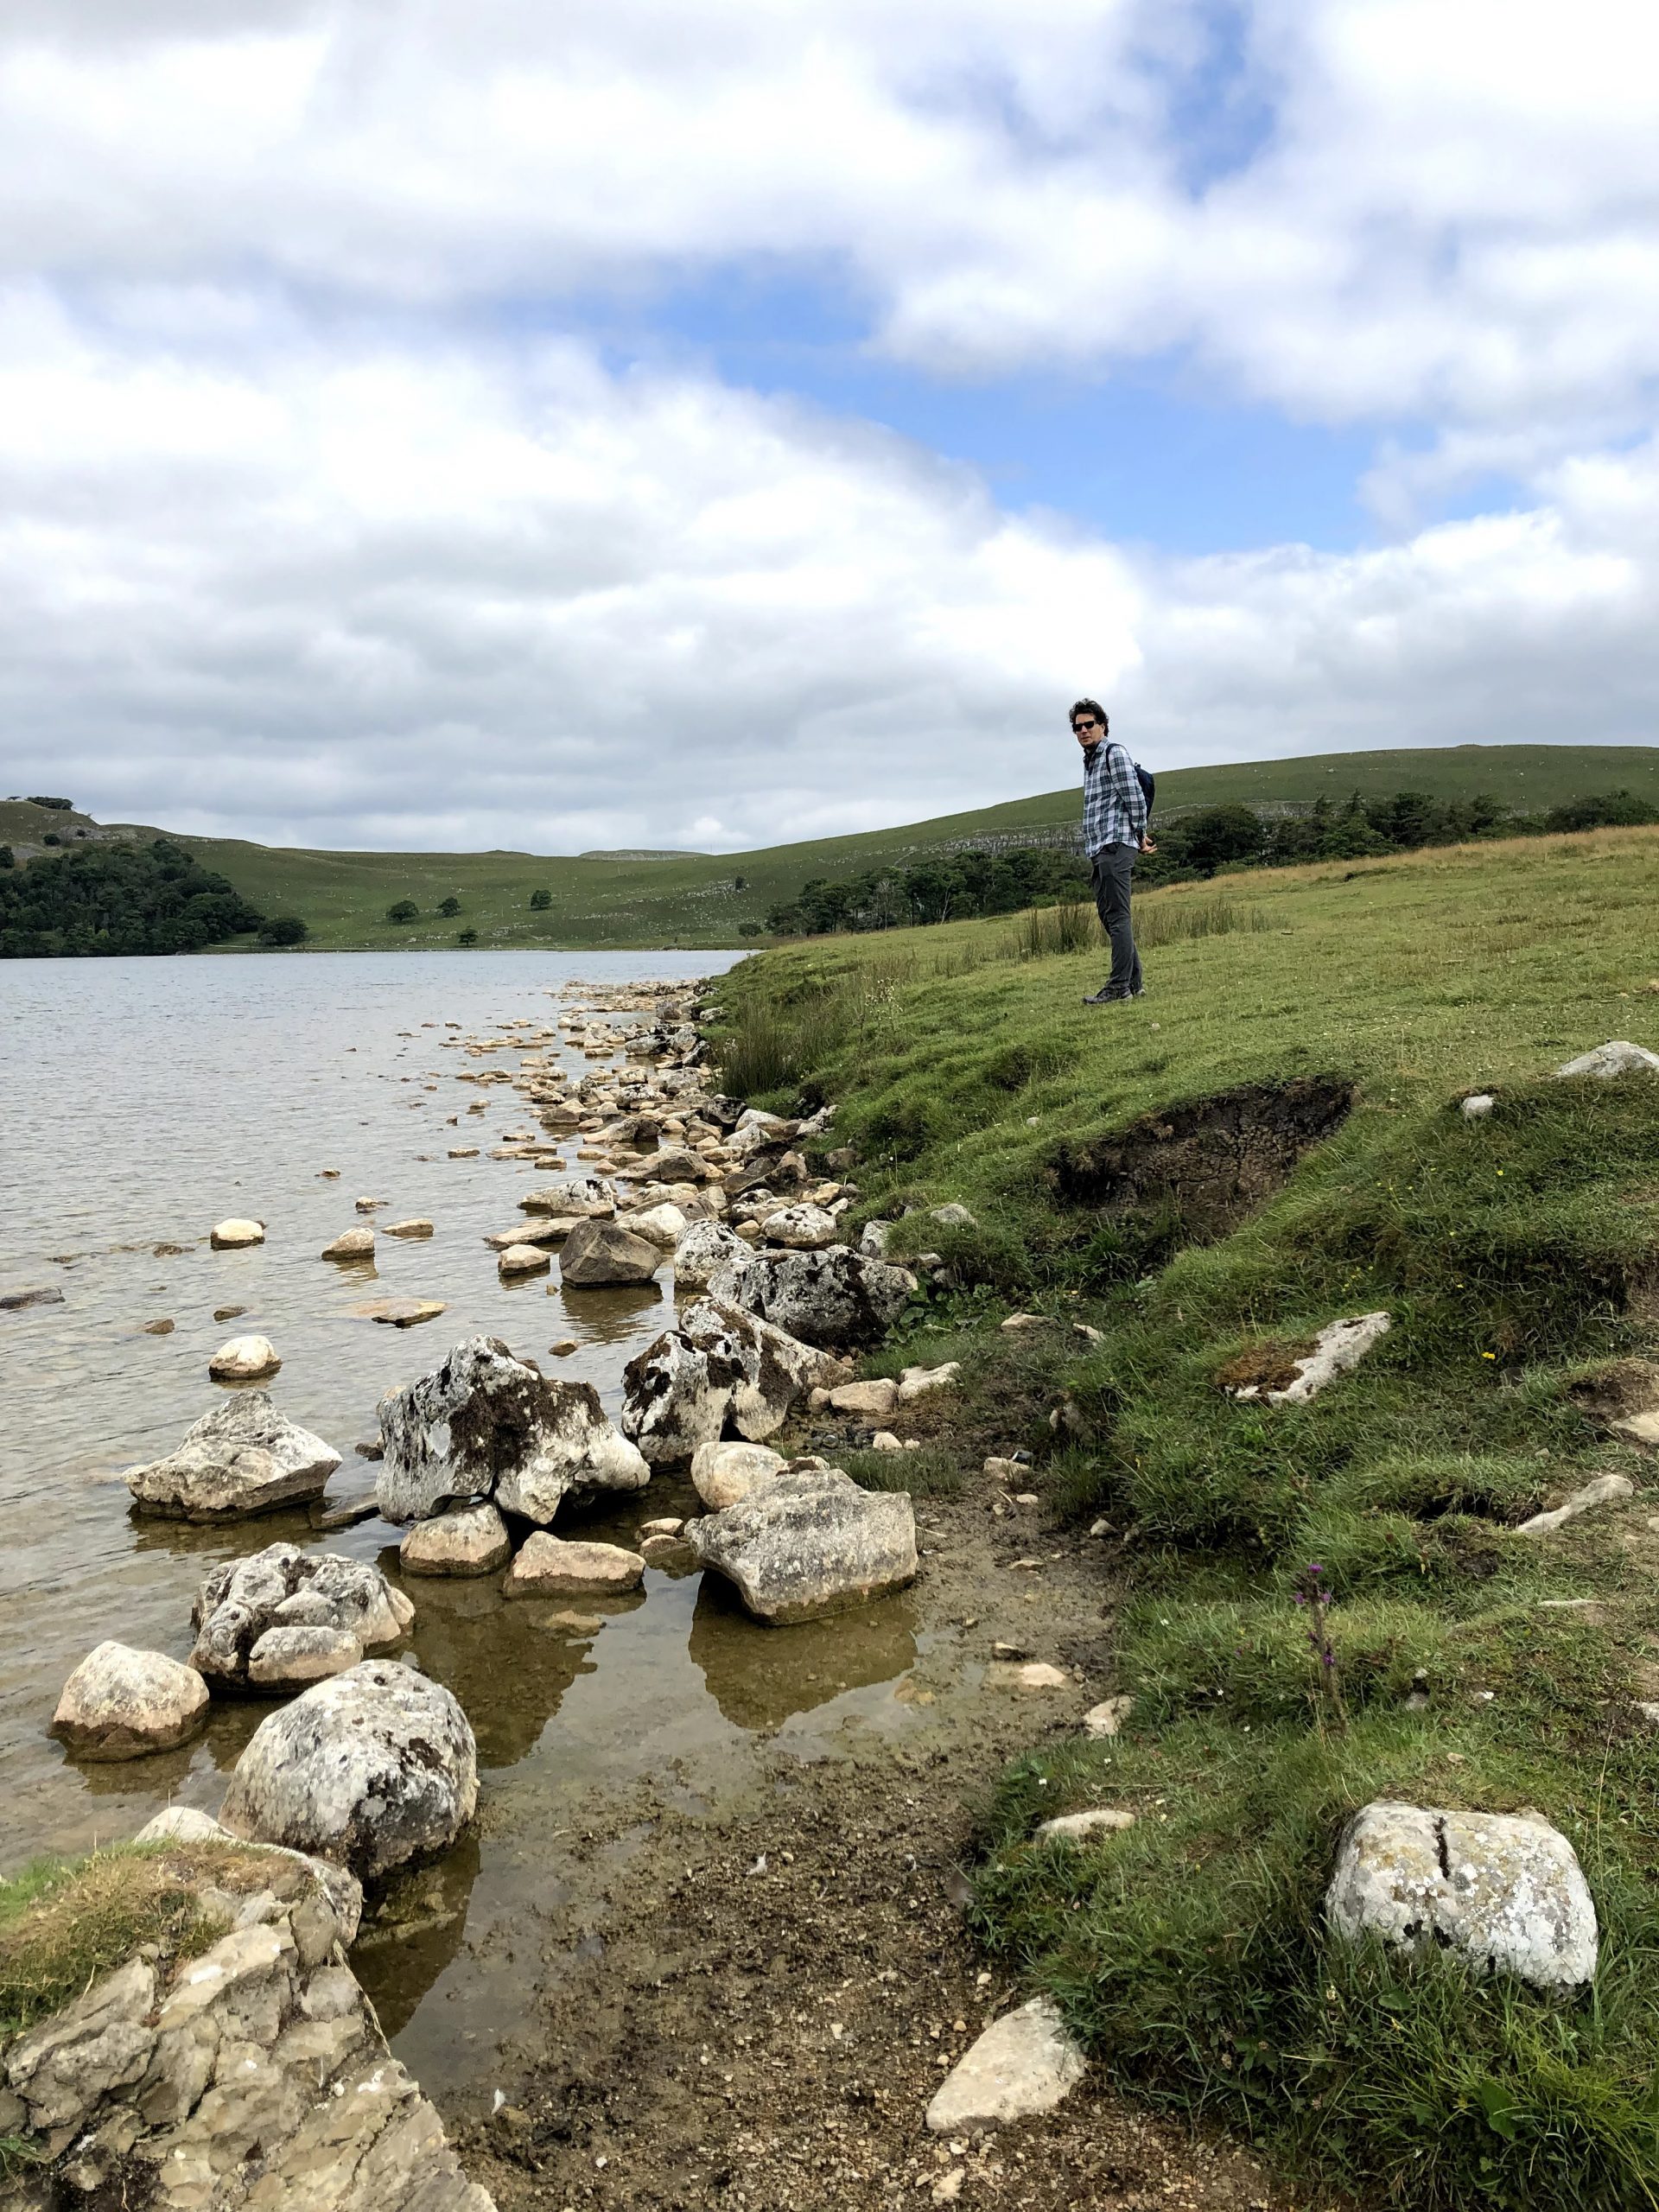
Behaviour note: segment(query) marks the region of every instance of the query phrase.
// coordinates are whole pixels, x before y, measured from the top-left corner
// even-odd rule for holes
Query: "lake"
[[[375,1560],[397,1580],[397,1531],[377,1518],[325,1538],[299,1513],[206,1529],[131,1518],[123,1470],[169,1452],[217,1397],[207,1362],[231,1334],[268,1335],[284,1361],[270,1389],[278,1407],[343,1452],[330,1498],[369,1489],[375,1470],[353,1447],[376,1434],[376,1404],[472,1333],[496,1334],[531,1358],[567,1336],[580,1347],[556,1371],[593,1382],[614,1413],[623,1363],[673,1319],[671,1269],[647,1291],[566,1292],[554,1274],[503,1285],[484,1236],[512,1224],[534,1170],[487,1154],[535,1115],[516,1090],[457,1083],[462,1070],[517,1067],[512,1052],[470,1061],[442,1040],[497,1034],[512,1020],[552,1027],[566,987],[711,975],[737,954],[464,952],[0,963],[0,1290],[51,1284],[64,1303],[0,1313],[1,1751],[7,1783],[0,1865],[125,1838],[169,1801],[217,1811],[232,1766],[268,1703],[217,1702],[207,1735],[175,1752],[114,1765],[76,1763],[46,1732],[63,1680],[105,1637],[187,1656],[193,1594],[213,1566],[280,1539]],[[403,2056],[434,2093],[483,2078],[490,2053],[531,2017],[534,1988],[514,1954],[539,1905],[577,1876],[564,1844],[594,1798],[712,1806],[756,1782],[758,1742],[827,1757],[849,1717],[880,1727],[916,1651],[906,1598],[827,1628],[771,1636],[696,1575],[649,1570],[644,1595],[593,1620],[547,1604],[503,1604],[496,1582],[410,1580],[415,1659],[456,1694],[477,1732],[482,1785],[479,1829],[367,1933],[353,1960]],[[371,1262],[324,1263],[321,1246],[359,1221],[357,1197],[385,1201],[372,1219],[432,1218],[432,1240],[380,1240]],[[578,1532],[626,1541],[642,1520],[695,1503],[688,1485],[657,1477],[647,1493],[575,1522]],[[407,1332],[377,1325],[360,1309],[391,1294],[444,1300],[441,1318]],[[215,1253],[210,1227],[235,1214],[264,1220],[265,1245]],[[574,1074],[603,1064],[560,1049]],[[477,1159],[448,1159],[453,1144],[478,1145]]]

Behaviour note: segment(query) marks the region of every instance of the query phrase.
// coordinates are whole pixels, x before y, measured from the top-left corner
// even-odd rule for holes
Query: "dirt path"
[[[930,2136],[921,2115],[948,2066],[1020,1993],[976,1952],[956,1903],[978,1804],[1006,1758],[1051,1730],[1069,1731],[1106,1691],[1114,1583],[1098,1543],[1046,1528],[1031,1509],[994,1518],[985,1494],[918,1507],[924,1572],[914,1595],[918,1658],[880,1724],[849,1726],[842,1755],[808,1766],[774,1749],[759,1784],[715,1814],[597,1802],[580,1833],[566,1900],[543,1914],[543,2031],[531,2047],[500,2055],[506,2102],[489,2121],[458,2131],[470,2166],[502,2207],[874,2208],[905,2204],[1031,2208],[1193,2206],[1208,2212],[1292,2212],[1292,2201],[1243,2153],[1149,2120],[1091,2079],[1050,2118],[973,2139]],[[986,1672],[998,1640],[1067,1669],[1068,1687],[1036,1694],[1007,1687]]]

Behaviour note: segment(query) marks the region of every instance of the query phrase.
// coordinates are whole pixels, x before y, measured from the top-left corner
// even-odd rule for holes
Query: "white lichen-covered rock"
[[[330,1476],[340,1465],[340,1454],[318,1436],[288,1420],[274,1408],[268,1393],[255,1389],[226,1397],[192,1427],[177,1449],[164,1459],[132,1469],[125,1478],[137,1512],[200,1522],[251,1516],[306,1503],[321,1496]]]
[[[601,1542],[563,1540],[540,1530],[532,1534],[514,1557],[502,1588],[506,1598],[625,1595],[637,1588],[645,1573],[645,1558],[624,1548]]]
[[[1293,1363],[1294,1378],[1281,1387],[1266,1389],[1255,1382],[1236,1389],[1230,1394],[1242,1402],[1259,1398],[1269,1404],[1300,1403],[1311,1399],[1341,1375],[1352,1370],[1389,1329],[1391,1323],[1388,1312],[1376,1312],[1333,1322],[1319,1332],[1312,1350]]]
[[[1107,1834],[1122,1832],[1135,1824],[1135,1813],[1122,1808],[1098,1808],[1053,1817],[1039,1823],[1034,1834],[1039,1840],[1071,1843],[1089,1842]]]
[[[1550,1533],[1586,1512],[1605,1503],[1621,1501],[1634,1495],[1635,1486],[1630,1478],[1617,1473],[1606,1473],[1582,1486],[1557,1508],[1535,1515],[1519,1525],[1516,1533],[1540,1534]]]
[[[784,1456],[764,1445],[737,1441],[717,1441],[701,1445],[691,1457],[690,1478],[701,1501],[711,1511],[720,1511],[741,1501],[760,1484],[771,1479],[788,1464]]]
[[[836,1218],[823,1208],[811,1203],[800,1203],[775,1210],[761,1217],[760,1231],[768,1244],[786,1249],[810,1250],[822,1249],[836,1243],[837,1229]]]
[[[754,1489],[740,1503],[690,1523],[686,1535],[700,1563],[732,1580],[748,1611],[769,1624],[782,1624],[838,1612],[906,1586],[914,1580],[918,1567],[912,1503],[906,1493],[865,1491],[837,1469],[784,1471]]]
[[[189,1661],[214,1688],[232,1689],[255,1686],[274,1690],[302,1686],[350,1662],[340,1637],[352,1638],[362,1650],[398,1641],[414,1618],[413,1604],[371,1563],[334,1553],[309,1554],[289,1543],[276,1543],[248,1558],[221,1563],[203,1582],[192,1612],[197,1637]],[[296,1630],[327,1632],[298,1637]]]
[[[892,1378],[881,1377],[842,1384],[830,1391],[829,1404],[831,1411],[883,1421],[892,1413],[899,1395],[899,1386]]]
[[[270,1340],[260,1335],[253,1334],[230,1338],[209,1357],[209,1376],[215,1380],[255,1380],[273,1375],[282,1368],[282,1361]]]
[[[1494,1094],[1481,1092],[1467,1096],[1461,1101],[1460,1110],[1463,1118],[1472,1121],[1489,1117],[1495,1109],[1497,1101]]]
[[[135,1649],[112,1640],[101,1643],[78,1666],[67,1681],[55,1710],[50,1732],[82,1759],[119,1762],[175,1747],[191,1739],[206,1724],[210,1699],[207,1682],[196,1670],[158,1652]]]
[[[436,1369],[383,1401],[379,1412],[383,1455],[375,1489],[380,1510],[387,1519],[404,1525],[463,1504],[489,1499],[542,1525],[550,1522],[563,1498],[574,1492],[633,1491],[645,1487],[651,1471],[641,1452],[611,1424],[592,1385],[544,1377],[533,1363],[516,1358],[502,1340],[480,1336],[458,1344]]]
[[[399,1662],[370,1660],[314,1688],[264,1719],[238,1762],[219,1819],[233,1834],[340,1861],[365,1882],[448,1851],[474,1816],[477,1796],[476,1748],[472,1729],[454,1697],[441,1685]]]
[[[330,1261],[357,1261],[372,1257],[375,1248],[374,1230],[365,1226],[356,1226],[346,1230],[331,1241],[322,1250],[321,1256]]]
[[[949,1388],[957,1382],[960,1375],[960,1362],[950,1361],[931,1369],[912,1364],[902,1370],[897,1390],[898,1402],[906,1403],[940,1389]]]
[[[718,1441],[729,1424],[746,1440],[759,1441],[781,1427],[795,1402],[815,1386],[826,1369],[820,1353],[749,1314],[705,1299],[686,1308],[677,1328],[666,1332],[625,1367],[621,1427],[653,1465],[690,1459],[701,1445]]]
[[[1599,1950],[1595,1908],[1573,1846],[1541,1817],[1431,1809],[1378,1800],[1355,1814],[1341,1837],[1325,1906],[1332,1929],[1351,1940],[1374,1934],[1396,1948],[1423,1954],[1440,1947],[1458,1953],[1480,1969],[1509,1971],[1537,1987],[1575,1987],[1593,1977]]]
[[[1634,1073],[1659,1073],[1659,1055],[1627,1040],[1611,1040],[1557,1067],[1556,1077],[1567,1078],[1583,1077],[1607,1080]]]
[[[818,1251],[761,1250],[719,1270],[709,1285],[712,1297],[766,1319],[804,1344],[817,1346],[869,1346],[881,1340],[916,1287],[916,1279],[907,1271],[840,1244]]]
[[[506,1564],[512,1551],[506,1526],[494,1503],[486,1501],[415,1523],[404,1536],[399,1546],[400,1562],[405,1573],[435,1577],[460,1578],[480,1576],[494,1572]]]
[[[1051,1999],[1038,1997],[993,2023],[976,2040],[935,2093],[925,2115],[929,2130],[944,2134],[1005,2123],[1053,2110],[1084,2075],[1087,2063]]]
[[[747,1243],[715,1219],[692,1221],[674,1249],[674,1268],[677,1291],[705,1289],[711,1277],[724,1266],[746,1264],[750,1255]]]
[[[664,1249],[617,1222],[590,1218],[578,1222],[565,1240],[560,1255],[561,1281],[573,1288],[633,1287],[651,1281],[664,1259]]]

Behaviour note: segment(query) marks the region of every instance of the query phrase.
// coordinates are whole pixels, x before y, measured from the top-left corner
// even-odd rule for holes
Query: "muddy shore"
[[[1003,1762],[1050,1732],[1070,1732],[1108,1688],[1115,1581],[1100,1543],[1046,1524],[1035,1509],[994,1518],[989,1480],[954,1501],[918,1503],[923,1572],[906,1604],[919,1656],[877,1712],[844,1723],[834,1755],[809,1763],[774,1747],[741,1792],[705,1809],[643,1787],[630,1802],[595,1797],[574,1835],[554,1845],[563,1895],[524,1929],[518,1963],[537,1980],[536,2026],[496,2052],[496,2109],[449,2118],[470,2169],[502,2207],[883,2207],[909,2202],[1037,2208],[1190,2205],[1216,2212],[1292,2212],[1293,2200],[1238,2147],[1202,2140],[1130,2107],[1093,2077],[1049,2118],[973,2137],[939,2139],[922,2125],[927,2099],[975,2035],[1020,1994],[1008,1974],[989,1970],[962,1922],[960,1868],[971,1863],[976,1809]],[[1057,1664],[1071,1678],[1065,1688],[1034,1693],[1004,1686],[992,1656],[999,1642]]]

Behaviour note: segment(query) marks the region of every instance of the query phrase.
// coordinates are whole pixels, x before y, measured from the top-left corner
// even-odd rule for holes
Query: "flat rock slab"
[[[932,2133],[944,2134],[1024,2119],[1055,2109],[1084,2076],[1087,2063],[1051,1999],[1036,1998],[992,2024],[976,2040],[943,2082],[926,2109],[926,2125]]]
[[[210,1700],[208,1685],[198,1671],[162,1654],[107,1640],[97,1647],[73,1672],[59,1700],[49,1732],[80,1758],[99,1761],[122,1761],[173,1748],[191,1739],[206,1725]]]
[[[57,1286],[39,1286],[0,1292],[0,1311],[16,1311],[64,1303],[64,1293]]]
[[[175,1453],[130,1471],[125,1479],[138,1513],[201,1522],[256,1516],[316,1498],[340,1463],[340,1454],[323,1440],[277,1412],[265,1390],[250,1389],[227,1397],[193,1426]]]
[[[918,1569],[912,1501],[904,1493],[864,1491],[840,1470],[789,1469],[762,1483],[738,1504],[690,1523],[686,1536],[699,1562],[731,1580],[748,1611],[772,1626],[824,1617],[869,1601],[913,1581]]]
[[[1600,1504],[1624,1500],[1634,1495],[1635,1486],[1630,1478],[1614,1472],[1598,1477],[1573,1494],[1558,1508],[1535,1515],[1519,1525],[1516,1533],[1536,1534],[1550,1533]]]
[[[1273,1405],[1305,1402],[1319,1393],[1341,1375],[1352,1370],[1391,1327],[1391,1316],[1381,1311],[1333,1322],[1319,1332],[1311,1351],[1293,1363],[1294,1377],[1281,1387],[1268,1389],[1254,1382],[1236,1389],[1230,1394],[1241,1402],[1258,1399]]]
[[[400,1561],[406,1573],[433,1577],[458,1578],[481,1576],[495,1572],[506,1564],[512,1551],[505,1523],[493,1504],[487,1502],[416,1523],[400,1541]]]
[[[415,1239],[431,1237],[434,1234],[434,1223],[424,1217],[414,1217],[384,1226],[385,1234],[394,1237]]]
[[[994,1662],[986,1668],[984,1679],[988,1686],[1027,1692],[1040,1692],[1072,1688],[1071,1677],[1060,1669],[1048,1662],[1033,1662],[1024,1663]]]
[[[531,1536],[513,1560],[503,1587],[506,1598],[624,1595],[638,1588],[643,1578],[645,1562],[641,1555],[620,1547],[599,1542],[568,1541],[538,1530]]]
[[[1397,1948],[1425,1954],[1437,1948],[1453,1949],[1481,1970],[1504,1970],[1541,1988],[1568,1988],[1588,1982],[1596,1968],[1599,1939],[1596,1910],[1577,1857],[1568,1840],[1542,1819],[1423,1808],[1378,1800],[1353,1815],[1340,1840],[1324,1909],[1332,1929],[1354,1940],[1373,1933]]]
[[[1040,1840],[1068,1842],[1086,1842],[1110,1834],[1122,1832],[1135,1825],[1135,1815],[1128,1809],[1102,1808],[1058,1816],[1041,1822],[1034,1833]]]
[[[232,1834],[337,1860],[365,1882],[438,1855],[450,1847],[474,1815],[477,1796],[476,1746],[472,1730],[454,1697],[442,1686],[397,1662],[370,1660],[321,1683],[262,1721],[237,1764],[219,1818]]]

